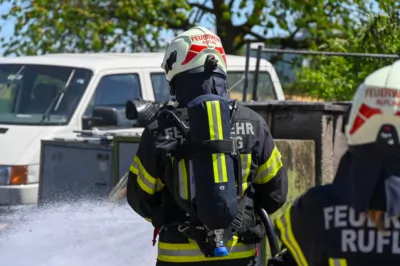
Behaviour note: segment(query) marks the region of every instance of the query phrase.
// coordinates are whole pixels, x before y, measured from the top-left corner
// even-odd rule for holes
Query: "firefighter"
[[[392,65],[382,68],[369,75],[357,90],[348,115],[348,123],[345,129],[348,145],[348,149],[341,158],[335,178],[331,184],[312,188],[294,202],[276,222],[277,233],[287,250],[269,261],[270,266],[284,265],[313,266],[379,265],[400,265],[400,148],[399,143],[400,121],[400,87],[398,80],[400,60]]]
[[[228,261],[231,266],[239,266],[258,265],[256,244],[266,235],[259,223],[253,228],[248,228],[239,236],[234,236],[228,241],[229,255],[220,257],[206,257],[196,241],[186,235],[181,229],[181,225],[186,223],[189,219],[186,211],[179,207],[173,196],[177,191],[174,185],[168,185],[174,175],[171,160],[167,155],[166,151],[180,145],[185,141],[176,126],[163,118],[158,117],[145,128],[140,141],[137,153],[130,168],[127,187],[127,200],[132,209],[144,218],[152,223],[156,229],[153,241],[154,246],[156,236],[159,232],[157,266],[168,265],[225,265]],[[266,122],[256,113],[250,109],[238,104],[234,117],[234,123],[231,129],[231,134],[236,142],[236,146],[240,152],[241,164],[241,172],[243,193],[248,198],[247,205],[243,212],[245,218],[240,219],[243,224],[250,222],[254,224],[255,205],[263,208],[270,214],[278,210],[286,201],[288,187],[287,174],[281,160],[281,155],[274,142]],[[219,37],[206,28],[200,27],[194,27],[182,33],[174,39],[166,50],[162,66],[170,86],[171,95],[175,96],[178,105],[177,110],[184,110],[190,101],[202,95],[216,95],[229,99],[227,88],[227,64],[225,54]],[[215,65],[210,73],[207,65]],[[195,229],[202,230],[200,225]]]

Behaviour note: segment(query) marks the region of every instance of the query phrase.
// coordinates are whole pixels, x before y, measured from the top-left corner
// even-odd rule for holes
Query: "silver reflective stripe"
[[[280,158],[275,157],[271,163],[269,167],[262,171],[257,173],[257,179],[262,179],[271,174],[271,172],[275,170],[277,166],[278,168],[280,163]]]
[[[218,166],[218,181],[222,183],[223,182],[227,182],[225,181],[224,180],[224,171],[223,173],[222,169],[224,162],[222,162],[222,158],[225,157],[225,154],[221,153],[217,154],[216,153],[218,164],[217,162]]]
[[[208,119],[209,121],[210,140],[218,140],[223,139],[223,133],[221,117],[218,116],[218,108],[220,108],[220,104],[219,101],[211,101],[207,102],[206,101]],[[214,178],[219,178],[214,180],[216,183],[227,182],[227,180],[225,180],[227,177],[223,170],[225,165],[225,154],[221,153],[211,155],[213,158]],[[214,172],[217,171],[217,173]]]
[[[155,184],[149,181],[144,175],[136,161],[135,160],[132,164],[138,171],[137,176],[147,187],[153,190],[156,188],[158,182]]]
[[[248,177],[250,173],[251,167],[251,162],[252,158],[251,154],[240,154],[241,159],[242,175],[242,179],[243,184],[242,185],[243,189],[243,193],[245,192],[248,187]]]
[[[212,102],[207,102],[207,106],[209,103],[211,106],[211,113],[208,114],[209,117],[211,115],[213,123],[213,132],[210,128],[210,139],[215,140],[219,140],[220,138],[220,134],[224,133],[219,131],[218,122],[217,109],[219,107],[219,103],[217,108],[217,102],[218,101],[210,101]],[[213,134],[211,133],[214,132]],[[211,126],[210,124],[209,126]],[[222,128],[221,129],[222,131]]]
[[[272,152],[271,153],[270,157],[267,162],[260,167],[256,175],[255,181],[257,184],[261,184],[266,183],[273,177],[282,166],[281,155],[276,146],[275,146]]]
[[[224,177],[222,169],[223,165],[222,158],[223,156],[224,158],[225,154],[215,154],[216,158],[217,158],[218,174],[218,181],[220,182],[224,182],[224,178],[222,177]]]
[[[329,266],[347,266],[347,262],[346,259],[340,258],[342,259],[334,258],[329,258]]]
[[[191,200],[193,200],[194,199],[196,194],[195,183],[194,177],[193,164],[192,160],[189,160],[189,172],[190,192]]]
[[[330,266],[340,266],[340,260],[336,259],[333,259],[332,261],[332,265]]]
[[[158,249],[158,253],[159,255],[172,256],[199,256],[203,255],[203,254],[200,249],[194,249],[196,250],[191,249],[181,250],[164,249],[160,248]],[[251,251],[255,249],[255,245],[238,245],[240,246],[235,246],[231,248],[231,253],[238,252],[242,252]]]

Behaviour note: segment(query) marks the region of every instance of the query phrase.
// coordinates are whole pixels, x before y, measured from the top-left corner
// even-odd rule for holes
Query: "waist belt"
[[[158,247],[158,260],[166,262],[182,263],[189,262],[199,262],[221,260],[239,259],[250,258],[255,256],[255,251],[256,245],[252,244],[247,245],[242,243],[238,243],[234,240],[229,242],[228,240],[227,247],[230,251],[229,255],[224,257],[206,257],[195,242],[190,243],[170,244],[172,243],[159,242]]]

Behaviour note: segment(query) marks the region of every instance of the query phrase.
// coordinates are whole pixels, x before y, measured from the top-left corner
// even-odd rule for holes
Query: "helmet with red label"
[[[213,72],[214,70],[226,75],[227,70],[226,57],[220,38],[212,32],[206,28],[198,26],[196,26],[182,33],[172,40],[165,53],[163,61],[161,66],[164,70],[166,74],[166,78],[168,82],[171,82],[174,78],[178,74],[190,71],[204,71],[204,68],[210,67]]]
[[[349,115],[346,127],[346,134],[349,146],[363,145],[377,143],[383,143],[391,146],[399,144],[400,121],[400,60],[391,65],[384,67],[370,74],[359,87],[356,92]]]

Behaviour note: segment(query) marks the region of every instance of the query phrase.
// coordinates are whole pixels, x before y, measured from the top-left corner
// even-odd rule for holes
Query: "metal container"
[[[39,198],[39,204],[49,202],[72,201],[79,199],[106,199],[114,186],[119,180],[129,169],[129,167],[137,150],[138,143],[129,143],[120,148],[114,144],[114,136],[109,136],[91,137],[82,137],[48,140],[42,140],[40,175]],[[139,137],[134,139],[138,141]]]
[[[315,171],[316,175],[315,185],[330,183],[335,175],[338,163],[340,158],[347,149],[347,145],[345,135],[343,134],[344,120],[347,114],[350,103],[346,102],[334,103],[336,102],[309,102],[287,101],[270,101],[266,102],[252,102],[244,103],[244,105],[252,109],[262,116],[267,122],[270,128],[272,135],[275,139],[284,139],[315,140],[315,148],[316,167]]]

